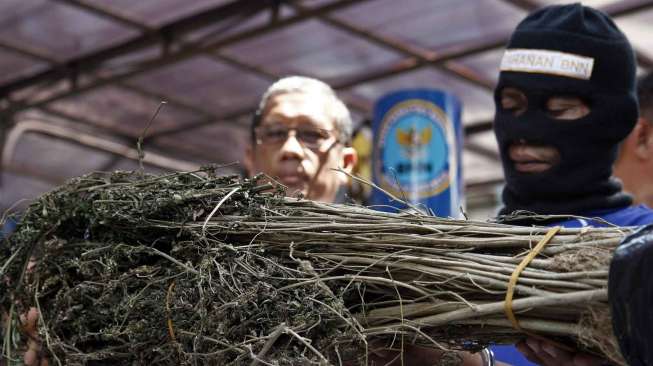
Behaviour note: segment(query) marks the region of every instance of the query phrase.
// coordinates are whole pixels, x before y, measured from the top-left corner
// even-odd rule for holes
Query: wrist
[[[494,354],[492,350],[487,347],[483,349],[480,352],[482,363],[483,366],[495,366],[496,364]]]

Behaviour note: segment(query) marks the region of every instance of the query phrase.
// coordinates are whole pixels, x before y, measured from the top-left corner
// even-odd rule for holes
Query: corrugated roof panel
[[[26,75],[34,73],[44,69],[47,65],[46,63],[35,60],[31,58],[12,51],[0,48],[0,69],[2,72],[0,75],[0,83],[2,83],[14,80]]]
[[[619,26],[639,52],[643,53],[648,57],[653,60],[653,9],[640,12],[620,18],[616,20],[617,25]]]
[[[173,65],[145,73],[133,79],[132,83],[155,93],[162,93],[212,112],[219,116],[223,116],[243,108],[252,106],[257,103],[259,97],[271,82],[272,80],[257,76],[219,62],[206,56],[199,56]]]
[[[212,7],[219,6],[234,0],[196,0],[183,2],[183,4],[178,0],[113,0],[109,1],[103,0],[87,0],[85,1],[103,8],[110,9],[116,13],[125,15],[132,19],[153,27],[161,25],[189,15],[197,13]]]
[[[300,0],[299,3],[308,8],[314,8],[316,7],[326,5],[334,2],[337,0]]]
[[[21,5],[19,12],[9,11],[5,16],[0,18],[0,40],[16,44],[28,44],[32,48],[39,49],[51,57],[61,61],[98,49],[117,43],[138,34],[137,32],[110,21],[74,7],[51,1],[33,1],[26,5]]]
[[[210,163],[222,163],[243,162],[246,147],[249,146],[249,131],[247,127],[243,127],[251,120],[246,116],[240,127],[222,120],[213,124],[186,132],[182,132],[171,136],[160,137],[159,142],[163,145],[183,145],[192,146],[192,149],[202,154],[205,158],[197,161],[201,164]]]
[[[271,71],[277,75],[298,74],[306,74],[327,80],[337,78],[341,78],[398,60],[400,56],[395,52],[372,44],[341,30],[325,24],[317,20],[308,20],[300,23],[226,48],[225,52],[238,58]],[[263,48],[267,52],[260,52]]]
[[[619,0],[582,0],[583,5],[594,7],[600,7],[621,1]],[[578,3],[578,0],[541,0],[540,2],[546,5],[553,4],[567,4]]]
[[[386,35],[429,49],[439,49],[473,40],[488,38],[504,34],[508,36],[515,25],[526,13],[502,0],[441,0],[437,1],[427,0],[406,0],[399,2],[395,0],[366,1],[365,3],[335,13],[336,17],[375,32]]]
[[[495,85],[498,80],[500,63],[504,53],[504,48],[492,50],[480,53],[458,59],[456,62],[460,63],[468,67],[478,74],[483,76],[486,80],[491,80]]]
[[[161,100],[150,98],[117,86],[107,86],[80,95],[59,100],[51,104],[50,108],[63,113],[86,120],[96,125],[112,129],[136,137],[140,135],[158,108]],[[200,119],[200,115],[190,111],[166,104],[161,109],[150,128],[149,133],[169,128],[178,127],[184,124]]]
[[[19,174],[5,171],[0,174],[1,179],[0,194],[0,209],[4,214],[7,209],[12,208],[17,211],[27,206],[31,200],[41,194],[50,191],[56,184]]]
[[[276,13],[268,9],[250,14],[243,14],[219,21],[212,25],[208,25],[192,32],[184,36],[184,41],[199,42],[203,44],[214,41],[227,39],[231,36],[257,28],[268,25],[275,20],[282,20],[296,14],[294,10],[288,6],[282,5]]]
[[[83,146],[49,136],[32,132],[27,132],[20,137],[12,156],[11,165],[23,168],[29,171],[36,171],[61,183],[66,179],[84,174],[98,169],[112,159],[112,155],[89,147]]]

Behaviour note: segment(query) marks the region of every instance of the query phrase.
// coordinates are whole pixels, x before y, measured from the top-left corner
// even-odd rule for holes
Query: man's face
[[[347,176],[332,170],[340,167],[350,172],[356,161],[356,152],[351,148],[343,146],[325,96],[298,92],[278,94],[271,98],[262,114],[261,122],[255,131],[256,142],[247,150],[246,165],[251,175],[261,171],[289,188],[287,194],[292,195],[299,191],[308,199],[332,203],[339,187],[347,182]]]
[[[560,153],[555,147],[548,145],[543,145],[528,141],[522,140],[513,143],[509,146],[508,153],[510,159],[514,165],[515,170],[522,173],[541,173],[547,171],[560,162]],[[569,121],[570,123],[589,114],[590,110],[589,106],[580,98],[573,96],[560,96],[554,95],[547,99],[544,109],[549,116],[554,119]],[[502,90],[500,94],[501,105],[503,109],[510,111],[515,116],[519,116],[525,113],[529,107],[527,97],[523,92],[516,88],[509,87]]]

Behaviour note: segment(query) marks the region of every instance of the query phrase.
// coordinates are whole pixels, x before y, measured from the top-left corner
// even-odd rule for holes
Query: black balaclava
[[[620,182],[611,176],[619,142],[631,131],[638,117],[635,76],[636,70],[634,54],[628,40],[607,15],[594,9],[577,4],[558,6],[548,6],[529,15],[517,27],[508,44],[495,93],[496,114],[494,128],[500,151],[506,182],[503,194],[504,206],[499,214],[505,215],[521,210],[543,215],[563,215],[584,214],[590,211],[626,206],[632,203],[631,197],[622,192]],[[549,145],[558,149],[561,158],[559,163],[543,173],[521,173],[515,170],[508,151],[511,144],[522,140],[536,144]],[[552,96],[567,96],[580,97],[590,108],[590,114],[575,120],[557,120],[547,115],[546,102]],[[500,92],[507,87],[517,88],[527,96],[528,109],[516,117],[513,111],[502,109]],[[580,59],[592,61],[592,65],[585,64],[571,72],[559,72],[571,69],[569,65]],[[561,55],[566,60],[550,63],[551,59]],[[542,53],[542,57],[533,56],[533,51]]]

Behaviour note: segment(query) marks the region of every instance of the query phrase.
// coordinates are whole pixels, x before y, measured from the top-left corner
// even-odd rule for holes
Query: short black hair
[[[651,71],[639,78],[637,84],[637,90],[640,109],[640,115],[648,120],[653,124],[653,71]]]

